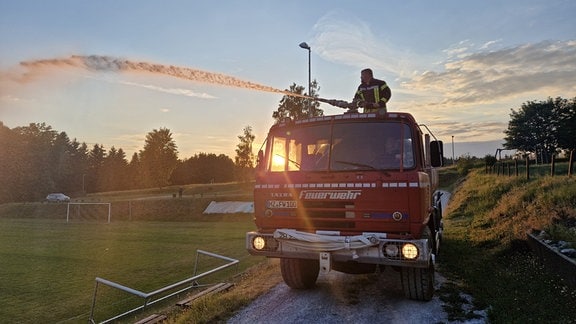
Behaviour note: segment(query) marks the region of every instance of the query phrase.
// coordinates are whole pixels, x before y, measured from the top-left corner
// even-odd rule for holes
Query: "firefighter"
[[[361,71],[361,83],[358,88],[353,100],[358,106],[364,108],[364,113],[379,111],[377,110],[383,109],[386,113],[386,104],[389,100],[391,96],[391,91],[385,81],[373,78],[373,71],[368,68]]]

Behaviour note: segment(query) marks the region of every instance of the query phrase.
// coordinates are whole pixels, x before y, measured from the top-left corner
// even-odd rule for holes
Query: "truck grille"
[[[303,203],[304,210],[306,210],[306,216],[310,219],[323,219],[327,218],[336,219],[340,219],[353,218],[354,214],[353,210],[354,206],[352,202],[328,202],[324,201],[318,202],[312,202],[308,201]]]

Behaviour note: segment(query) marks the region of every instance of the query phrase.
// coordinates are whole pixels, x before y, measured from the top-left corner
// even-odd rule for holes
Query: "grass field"
[[[245,232],[254,229],[251,214],[218,215],[210,216],[201,215],[202,208],[198,207],[180,219],[169,221],[114,221],[110,224],[99,222],[78,222],[66,223],[61,213],[62,207],[48,204],[29,204],[0,209],[0,312],[0,323],[87,323],[90,311],[96,276],[145,292],[149,292],[193,276],[197,248],[240,260],[239,266],[224,271],[222,275],[230,277],[261,261],[262,258],[250,257],[244,247]],[[104,314],[113,308],[116,313],[130,309],[118,300],[102,298],[95,319],[102,320],[116,314]],[[199,262],[199,272],[205,271],[216,263],[204,256]],[[40,217],[43,208],[59,210],[49,213],[52,217]],[[32,215],[20,215],[13,210],[27,209]],[[210,279],[223,280],[215,275],[199,283],[211,283]],[[166,203],[159,199],[157,204],[164,208]],[[194,203],[189,199],[188,204]]]

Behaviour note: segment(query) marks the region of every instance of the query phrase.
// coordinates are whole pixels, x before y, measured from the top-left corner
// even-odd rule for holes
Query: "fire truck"
[[[438,254],[443,229],[442,218],[441,193],[437,191],[438,183],[437,167],[443,166],[442,142],[435,139],[425,125],[419,125],[411,114],[403,112],[391,112],[359,113],[352,109],[342,114],[279,122],[271,127],[263,149],[259,151],[254,192],[254,219],[257,230],[246,233],[246,248],[251,255],[279,258],[282,277],[288,286],[295,289],[308,289],[314,286],[320,272],[338,271],[353,274],[374,273],[389,265],[399,271],[403,290],[407,298],[425,301],[432,300],[434,289],[435,258]]]

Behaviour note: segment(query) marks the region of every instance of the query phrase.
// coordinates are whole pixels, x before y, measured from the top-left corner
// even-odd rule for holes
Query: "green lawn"
[[[70,323],[86,323],[89,317],[96,276],[145,292],[149,292],[192,276],[197,248],[241,260],[238,272],[262,260],[248,256],[244,246],[245,231],[253,230],[252,214],[216,216],[212,219],[203,218],[199,220],[183,222],[114,222],[110,224],[100,223],[66,223],[62,219],[16,218],[0,218],[0,322],[37,323],[65,322]],[[205,271],[210,262],[204,262],[202,257],[199,271]],[[102,298],[104,304],[118,302]],[[234,268],[226,274],[230,276],[237,272]],[[96,316],[97,321],[109,318]],[[96,314],[100,316],[109,316],[105,314]]]

